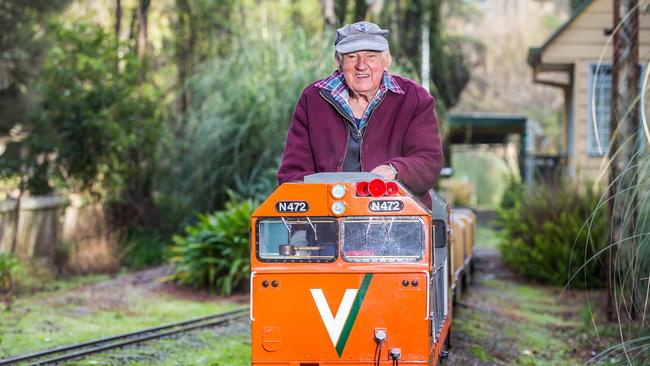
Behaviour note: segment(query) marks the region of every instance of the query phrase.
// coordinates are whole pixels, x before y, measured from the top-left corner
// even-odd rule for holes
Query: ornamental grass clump
[[[186,227],[184,235],[177,235],[173,237],[172,253],[171,262],[174,266],[174,272],[170,278],[181,284],[199,288],[207,288],[225,295],[245,290],[248,283],[248,277],[250,270],[250,257],[249,220],[256,206],[252,200],[245,200],[238,202],[233,200],[226,203],[224,210],[209,214],[199,214],[197,223]]]
[[[599,203],[600,195],[589,189],[581,189],[570,183],[564,183],[553,187],[539,186],[534,191],[522,194],[513,205],[499,210],[501,228],[499,249],[505,262],[519,273],[532,280],[553,285],[562,286],[597,288],[604,284],[604,258],[599,251],[606,246],[606,205]]]

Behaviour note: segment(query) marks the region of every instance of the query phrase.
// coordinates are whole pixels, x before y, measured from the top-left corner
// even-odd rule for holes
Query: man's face
[[[381,84],[384,71],[388,71],[390,64],[390,55],[375,51],[360,51],[342,55],[339,66],[344,76],[346,82],[348,86],[354,93],[359,94],[375,93]]]

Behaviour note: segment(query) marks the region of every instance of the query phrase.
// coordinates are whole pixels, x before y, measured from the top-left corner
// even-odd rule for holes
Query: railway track
[[[189,331],[201,328],[223,325],[231,321],[240,319],[249,313],[248,307],[231,311],[187,320],[144,329],[137,331],[93,340],[75,344],[58,347],[41,351],[0,359],[0,366],[21,364],[27,366],[53,364],[125,346]]]

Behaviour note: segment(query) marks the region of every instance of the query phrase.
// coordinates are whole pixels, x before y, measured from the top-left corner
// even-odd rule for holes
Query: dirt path
[[[536,285],[524,281],[506,268],[495,250],[482,248],[475,253],[476,263],[476,271],[470,288],[455,307],[452,329],[452,347],[447,365],[460,366],[485,365],[582,365],[603,347],[590,333],[589,319],[590,313],[585,300],[586,293],[576,291],[562,296],[557,302],[561,289]]]

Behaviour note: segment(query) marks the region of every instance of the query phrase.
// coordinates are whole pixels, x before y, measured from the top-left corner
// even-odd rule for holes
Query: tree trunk
[[[635,272],[633,260],[636,247],[634,238],[636,218],[636,196],[634,187],[636,182],[636,156],[638,125],[639,68],[638,59],[638,27],[639,21],[638,0],[614,0],[614,27],[621,25],[614,34],[613,53],[611,115],[611,140],[609,149],[610,167],[610,179],[609,198],[610,222],[609,233],[611,248],[608,253],[608,317],[612,320],[616,304],[612,301],[613,293],[620,288],[622,297],[631,304],[627,311],[633,319],[637,316],[636,299],[637,284],[631,282],[636,278],[636,272],[624,283],[618,283],[616,273],[617,266]],[[630,291],[627,295],[622,291]]]
[[[182,114],[186,111],[189,102],[187,92],[185,85],[187,78],[191,73],[194,50],[194,34],[192,22],[192,11],[188,0],[176,0],[178,19],[176,52],[178,75],[178,84],[180,92],[179,99],[179,110]]]
[[[140,82],[144,81],[146,74],[145,70],[146,66],[145,63],[146,53],[148,34],[147,35],[148,27],[148,12],[150,1],[148,0],[139,0],[137,9],[138,15],[138,28],[137,49],[137,53],[138,59],[140,63],[140,68],[138,78]]]
[[[336,27],[341,26],[346,23],[346,19],[348,4],[348,0],[334,0],[334,7],[336,18]]]
[[[321,0],[321,4],[323,11],[324,22],[326,27],[333,28],[336,24],[336,18],[335,11],[334,0]]]
[[[116,40],[120,39],[121,28],[122,12],[122,7],[121,0],[115,0],[116,4],[115,13],[115,34]]]
[[[368,9],[368,4],[366,0],[355,0],[354,13],[354,17],[353,22],[356,22],[366,20],[366,17]]]

